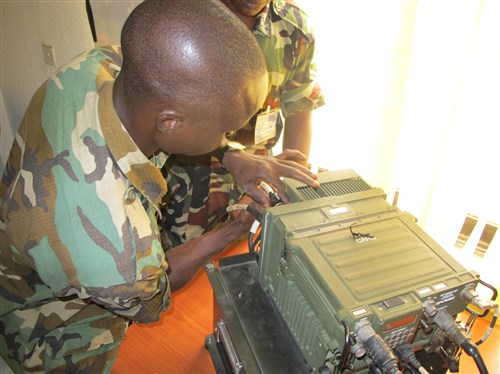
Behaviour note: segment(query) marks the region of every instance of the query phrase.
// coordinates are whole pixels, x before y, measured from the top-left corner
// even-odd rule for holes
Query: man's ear
[[[175,110],[165,110],[160,113],[156,119],[155,126],[158,131],[162,133],[167,133],[173,131],[177,129],[183,125],[183,118],[181,113]]]

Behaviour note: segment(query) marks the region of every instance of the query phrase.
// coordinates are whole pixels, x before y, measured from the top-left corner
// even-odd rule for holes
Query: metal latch
[[[215,333],[217,341],[222,343],[224,347],[234,373],[239,374],[237,373],[242,373],[243,365],[236,352],[236,350],[230,338],[225,322],[222,320],[217,323],[217,327],[215,329]]]

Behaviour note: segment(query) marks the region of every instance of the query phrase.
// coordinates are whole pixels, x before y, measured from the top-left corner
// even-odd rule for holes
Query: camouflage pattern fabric
[[[157,220],[161,198],[166,192],[166,182],[158,168],[141,153],[124,128],[114,110],[111,94],[116,73],[113,66],[121,66],[120,50],[116,48],[98,48],[78,57],[45,82],[34,95],[18,131],[0,186],[0,353],[15,372],[109,372],[130,321],[147,322],[156,321],[170,303],[170,289],[166,273],[168,267],[160,241]]]
[[[270,92],[262,108],[281,108],[285,118],[285,127],[287,117],[298,112],[313,110],[324,105],[324,97],[316,80],[315,45],[314,31],[306,13],[290,1],[274,0],[258,15],[253,32],[265,56],[268,68]],[[218,221],[221,213],[240,196],[240,192],[231,177],[216,159],[212,159],[212,168],[208,167],[207,158],[200,166],[200,158],[189,160],[185,157],[178,163],[173,158],[169,160],[168,174],[169,198],[163,209],[164,214],[160,225],[164,227],[167,238],[166,246],[171,247],[197,237]],[[247,145],[247,151],[255,154],[268,155],[277,139],[270,140],[267,144],[252,145],[254,130],[254,123],[227,137]]]
[[[217,160],[209,155],[190,157],[178,155],[170,155],[164,167],[169,191],[164,202],[160,224],[163,228],[162,233],[163,246],[167,250],[187,241],[198,237],[227,218],[226,207],[237,202],[242,194],[238,187],[234,183],[232,177]]]
[[[306,13],[291,1],[279,0],[272,0],[257,17],[253,33],[263,52],[267,65],[270,91],[262,109],[265,110],[269,105],[270,109],[280,108],[285,118],[286,127],[286,118],[298,112],[314,110],[324,105],[325,100],[317,79],[317,68],[315,58],[315,41],[314,30]],[[236,134],[236,140],[247,146],[247,150],[259,154],[269,154],[268,150],[277,142],[276,138],[271,140],[266,144],[253,145],[248,139],[253,139],[254,124],[250,123]]]
[[[285,118],[295,113],[308,110],[313,110],[324,105],[324,98],[317,80],[317,69],[315,59],[315,43],[314,30],[306,13],[291,2],[283,0],[273,0],[259,15],[253,32],[262,50],[266,60],[271,90],[264,107],[269,105],[273,108],[280,107]]]

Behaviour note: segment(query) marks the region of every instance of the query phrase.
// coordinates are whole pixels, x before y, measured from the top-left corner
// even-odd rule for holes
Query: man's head
[[[238,19],[217,0],[189,1],[163,0],[146,0],[133,11],[123,27],[121,41],[124,61],[117,85],[123,100],[117,111],[128,130],[144,152],[148,153],[155,146],[172,153],[197,154],[206,153],[217,147],[226,132],[243,126],[262,103],[267,93],[267,75],[264,58],[254,38]],[[152,139],[154,144],[147,143]]]

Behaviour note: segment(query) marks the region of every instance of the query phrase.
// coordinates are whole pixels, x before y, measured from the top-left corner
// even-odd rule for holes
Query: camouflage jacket
[[[1,354],[21,363],[28,361],[42,345],[46,354],[54,356],[74,350],[95,348],[123,338],[128,321],[151,322],[159,319],[159,313],[168,307],[170,300],[170,287],[166,276],[167,264],[159,239],[157,220],[158,205],[167,188],[159,169],[141,153],[121,123],[114,109],[112,98],[113,84],[116,73],[112,65],[121,66],[119,50],[100,47],[78,57],[46,81],[34,95],[18,131],[0,186],[0,333]],[[88,321],[89,328],[82,330],[82,321]]]
[[[301,111],[312,110],[324,105],[324,98],[317,80],[317,72],[315,58],[315,41],[314,30],[306,13],[292,2],[283,0],[273,0],[258,16],[253,31],[266,59],[271,90],[264,106],[270,105],[271,108],[280,107],[285,117]]]
[[[300,112],[313,110],[324,105],[325,100],[317,79],[317,71],[315,57],[315,38],[314,31],[307,14],[290,0],[273,0],[257,15],[253,32],[266,60],[269,80],[269,93],[263,105],[262,110],[280,108],[285,118]],[[277,136],[264,144],[253,145],[255,122],[255,116],[243,129],[239,130],[236,136],[232,134],[229,138],[239,141],[247,146],[247,151],[254,153],[269,154],[264,148],[271,149],[279,138],[283,124],[279,122]]]

